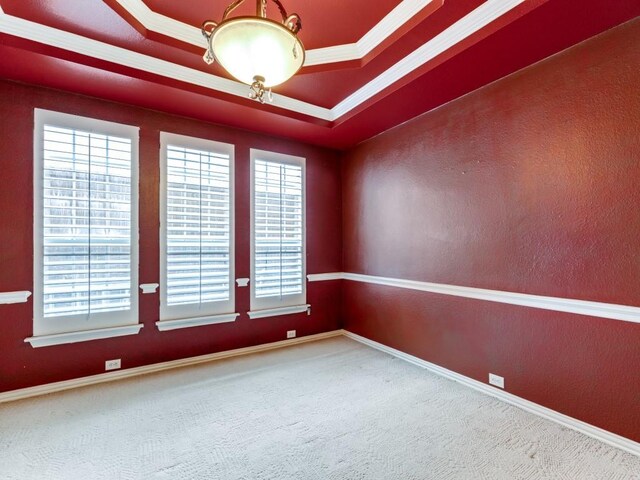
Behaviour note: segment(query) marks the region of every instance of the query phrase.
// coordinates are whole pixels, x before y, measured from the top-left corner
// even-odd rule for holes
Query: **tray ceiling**
[[[218,65],[208,66],[201,59],[205,45],[199,29],[203,20],[219,20],[228,2],[216,0],[173,1],[159,0],[0,0],[0,77],[72,91],[200,119],[337,148],[347,147],[542,59],[583,40],[640,15],[640,3],[635,0],[608,2],[597,0],[420,0],[284,1],[287,11],[300,14],[304,25],[299,35],[307,50],[307,60],[301,72],[285,84],[274,89],[274,102],[264,106],[247,98],[248,87],[233,80]],[[250,14],[255,5],[253,0],[247,0],[238,13]],[[276,7],[270,2],[268,11],[274,16]]]

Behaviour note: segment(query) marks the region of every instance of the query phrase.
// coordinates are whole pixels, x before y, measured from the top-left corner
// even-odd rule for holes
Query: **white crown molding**
[[[398,81],[415,70],[462,41],[511,10],[522,4],[525,0],[487,0],[486,2],[446,29],[353,93],[332,108],[332,114],[335,119],[339,118]]]
[[[81,387],[124,379],[147,374],[229,358],[244,355],[248,355],[300,344],[336,337],[343,334],[342,330],[335,330],[281,341],[198,356],[115,371],[69,380],[41,385],[0,393],[0,403],[9,402]]]
[[[152,10],[141,0],[115,0],[148,30],[168,36],[189,44],[197,46],[205,49],[207,44],[201,32],[201,29],[160,14]]]
[[[207,73],[102,42],[2,13],[0,13],[0,32],[59,48],[116,64],[144,71],[209,89],[243,98],[247,98],[247,86],[241,83]],[[281,95],[273,94],[275,106],[328,121],[332,120],[331,110]]]
[[[57,334],[37,336],[26,338],[24,341],[31,344],[33,348],[45,347],[49,346],[73,343],[123,336],[138,334],[144,324],[136,324],[130,325],[92,330],[72,332]]]
[[[201,317],[172,320],[165,320],[157,321],[156,325],[159,331],[168,331],[185,328],[200,326],[234,322],[239,315],[239,313],[232,313],[230,314],[226,314],[205,316]]]
[[[434,1],[432,0],[403,0],[398,5],[367,33],[357,41],[357,48],[361,59],[367,55],[430,4]]]
[[[250,279],[248,278],[237,278],[236,281],[238,287],[246,287],[249,285],[250,281]]]
[[[6,304],[25,303],[31,295],[31,291],[16,291],[12,292],[4,292],[0,293],[0,304]]]
[[[337,46],[327,47],[309,50],[305,51],[305,58],[304,67],[343,62],[354,60],[358,60],[362,58],[361,52],[357,43],[351,43]]]
[[[345,272],[339,273],[316,274],[308,281],[316,281],[341,279],[359,282],[440,294],[488,301],[534,308],[610,319],[635,323],[640,323],[640,307],[564,298],[519,293],[427,282],[375,276]]]
[[[600,441],[610,446],[623,450],[636,456],[640,456],[640,444],[629,439],[553,410],[476,380],[465,376],[419,358],[345,330],[342,333],[349,338],[430,371],[435,374],[447,378],[524,410]]]
[[[374,27],[355,43],[339,45],[316,49],[307,50],[304,66],[308,66],[362,59],[383,42],[398,29],[435,0],[403,0]],[[142,0],[116,0],[120,6],[130,13],[146,29],[205,49],[206,43],[199,28],[184,23],[151,10]]]
[[[0,32],[91,57],[213,90],[243,98],[247,98],[247,88],[244,84],[198,70],[190,68],[102,42],[9,15],[0,12]],[[485,3],[404,58],[330,109],[322,107],[278,94],[274,94],[274,106],[329,122],[335,121],[404,77],[427,62],[449,49],[511,10],[522,4],[526,0],[487,0]],[[323,55],[332,56],[337,59],[340,55],[353,55],[352,48],[347,45],[344,52],[325,51]],[[136,2],[141,0],[119,0],[117,1]],[[391,28],[385,23],[384,28]]]

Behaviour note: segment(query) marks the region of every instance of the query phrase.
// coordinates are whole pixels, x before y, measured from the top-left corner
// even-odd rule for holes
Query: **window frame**
[[[306,181],[306,159],[302,157],[256,149],[250,149],[250,280],[250,310],[249,314],[251,318],[260,318],[274,315],[303,312],[308,309],[307,300],[307,283],[306,279],[307,265],[306,254],[307,250],[306,207],[307,196]],[[283,297],[267,297],[257,298],[255,294],[256,281],[255,268],[255,166],[256,160],[266,161],[301,167],[302,206],[302,264],[301,281],[302,289],[301,293],[287,295]],[[273,310],[272,315],[267,311]]]
[[[234,312],[235,308],[235,145],[207,139],[188,136],[167,132],[160,132],[160,230],[159,234],[160,246],[160,315],[157,325],[160,330],[168,330],[178,328],[234,321],[237,316]],[[229,155],[229,298],[225,301],[210,302],[182,305],[167,305],[167,193],[167,175],[168,149],[169,145],[177,147],[199,150]]]
[[[42,346],[138,333],[142,326],[139,322],[139,294],[138,290],[139,268],[139,127],[59,112],[34,108],[33,196],[34,230],[33,234],[34,246],[33,273],[34,298],[33,307],[33,339],[26,339],[34,345],[39,342]],[[77,130],[100,135],[111,135],[131,140],[131,244],[130,259],[131,271],[130,308],[126,310],[96,313],[88,315],[80,314],[49,317],[44,317],[44,201],[43,197],[44,173],[44,129],[46,125]],[[136,325],[133,329],[116,328]],[[87,334],[96,330],[96,335]],[[44,337],[60,337],[48,339]]]

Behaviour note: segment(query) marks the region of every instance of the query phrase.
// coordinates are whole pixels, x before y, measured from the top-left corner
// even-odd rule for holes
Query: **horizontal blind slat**
[[[49,125],[45,125],[43,130],[42,197],[43,210],[40,214],[43,222],[42,239],[44,249],[42,258],[43,274],[43,315],[49,317],[127,310],[131,307],[132,286],[131,282],[132,174],[132,141],[126,138]]]
[[[230,157],[226,154],[171,145],[166,146],[166,165],[165,242],[166,299],[167,305],[186,305],[228,299],[230,294],[230,194]]]
[[[302,245],[303,233],[302,170],[300,166],[256,159],[254,166],[254,250],[255,296],[261,298],[286,295],[302,292],[303,282],[302,274],[303,270]]]

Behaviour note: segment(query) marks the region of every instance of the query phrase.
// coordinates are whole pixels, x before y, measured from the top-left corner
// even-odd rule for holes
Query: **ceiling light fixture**
[[[296,14],[287,15],[286,11],[279,0],[272,0],[278,7],[282,20],[278,22],[267,18],[267,0],[256,0],[256,16],[240,16],[232,18],[227,16],[246,0],[235,0],[225,10],[221,22],[205,21],[202,27],[202,33],[207,40],[208,46],[203,58],[208,65],[217,60],[225,70],[238,80],[250,86],[249,97],[263,103],[267,93],[267,99],[272,102],[271,87],[281,84],[296,74],[304,63],[305,53],[303,45],[296,35],[302,27],[300,17]]]

